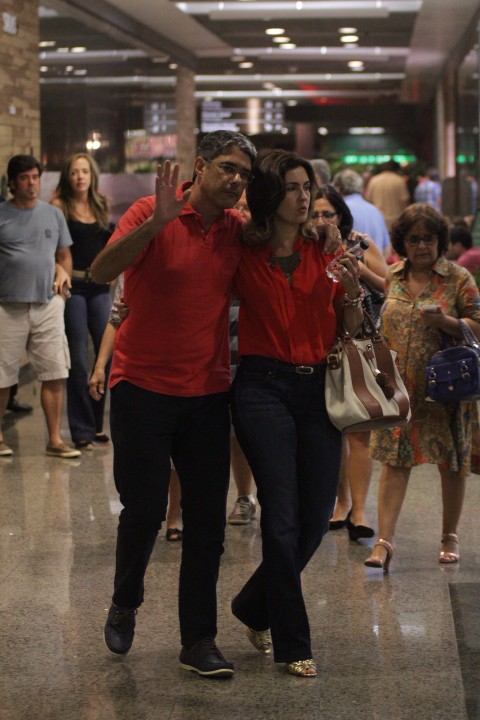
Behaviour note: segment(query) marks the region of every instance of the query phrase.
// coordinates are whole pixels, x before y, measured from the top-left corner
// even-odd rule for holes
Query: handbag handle
[[[459,318],[458,322],[463,335],[464,344],[470,347],[476,351],[480,357],[480,344],[470,329],[467,323],[463,320]],[[452,337],[442,331],[442,349],[446,349],[449,345],[449,341]]]
[[[363,337],[371,337],[373,342],[378,342],[384,340],[368,312],[363,307],[363,320],[359,330],[362,330]],[[345,328],[343,318],[342,320],[342,325],[339,329],[337,334],[339,338],[345,341],[351,340],[351,335]],[[371,328],[369,330],[368,324]]]

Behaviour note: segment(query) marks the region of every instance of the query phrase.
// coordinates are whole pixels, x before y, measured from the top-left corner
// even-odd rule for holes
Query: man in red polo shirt
[[[232,280],[240,260],[241,217],[232,209],[252,176],[251,169],[257,153],[250,140],[238,133],[218,131],[205,136],[198,149],[193,183],[184,183],[177,188],[178,166],[172,169],[168,161],[158,168],[155,195],[140,199],[127,210],[104,251],[96,259],[91,270],[95,282],[108,282],[125,272],[125,300],[131,311],[117,332],[110,380],[111,394],[111,429],[114,448],[114,477],[123,508],[119,518],[114,591],[105,629],[105,640],[110,652],[125,655],[133,643],[136,611],[143,601],[145,571],[166,511],[171,457],[179,474],[182,495],[183,539],[179,594],[182,667],[208,677],[233,675],[234,665],[226,661],[216,645],[216,585],[223,546],[229,473],[230,419],[228,401],[230,366],[228,322]]]

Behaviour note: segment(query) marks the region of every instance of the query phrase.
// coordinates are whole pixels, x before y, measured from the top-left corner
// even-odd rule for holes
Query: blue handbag
[[[426,368],[427,395],[430,400],[442,403],[458,402],[476,400],[480,398],[480,345],[468,326],[463,320],[458,320],[462,330],[465,344],[447,347],[448,336],[442,334],[442,349],[431,357]]]

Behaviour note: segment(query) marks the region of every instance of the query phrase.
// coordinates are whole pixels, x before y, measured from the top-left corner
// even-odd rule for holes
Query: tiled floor
[[[102,630],[111,592],[116,527],[119,505],[112,479],[112,448],[99,448],[78,460],[68,461],[44,456],[45,432],[36,383],[28,383],[19,390],[19,399],[36,406],[30,417],[6,417],[6,438],[16,451],[13,459],[0,459],[0,720],[344,720],[469,720],[479,717],[480,641],[480,483],[474,475],[470,482],[460,531],[462,558],[458,567],[442,567],[436,562],[440,529],[440,492],[436,471],[430,466],[414,471],[397,535],[397,552],[387,578],[362,564],[369,547],[350,542],[344,530],[329,533],[306,571],[304,585],[320,674],[316,680],[302,680],[287,675],[284,668],[255,652],[229,611],[229,600],[260,559],[259,521],[243,527],[228,527],[219,585],[219,646],[237,668],[232,680],[207,680],[180,670],[176,596],[180,544],[166,542],[162,530],[148,571],[146,601],[139,612],[134,647],[123,660],[110,656],[103,645]],[[369,503],[373,522],[378,472],[376,467]]]

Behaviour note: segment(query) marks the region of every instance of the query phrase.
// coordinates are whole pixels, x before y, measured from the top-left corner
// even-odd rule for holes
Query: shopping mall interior
[[[441,528],[441,489],[436,467],[426,464],[414,469],[396,535],[396,552],[388,574],[363,565],[376,539],[351,541],[345,528],[328,532],[302,577],[319,677],[308,680],[288,675],[284,666],[255,651],[230,609],[231,600],[261,559],[260,507],[248,525],[227,525],[218,589],[218,646],[236,668],[233,679],[207,679],[181,669],[177,603],[181,542],[168,542],[162,527],[147,571],[145,603],[139,608],[134,646],[127,656],[112,656],[104,646],[103,628],[111,598],[117,524],[121,508],[113,478],[111,441],[70,460],[45,456],[46,431],[38,384],[27,362],[21,370],[17,399],[32,410],[5,413],[4,431],[14,455],[0,458],[0,720],[15,720],[463,720],[480,719],[480,524],[480,486],[476,475],[469,478],[459,532],[461,559],[450,565],[438,563]],[[156,164],[168,158],[179,162],[184,179],[190,177],[198,140],[211,130],[226,129],[246,133],[257,147],[293,150],[306,158],[326,158],[334,172],[344,166],[372,173],[389,158],[418,174],[435,165],[443,178],[480,177],[480,6],[478,0],[137,0],[0,0],[3,26],[0,47],[0,176],[5,173],[8,159],[17,153],[35,154],[44,166],[42,198],[50,201],[62,165],[73,153],[88,152],[94,157],[109,189],[123,176],[122,197],[110,197],[116,216],[140,195],[152,192]],[[380,466],[376,461],[366,510],[376,529]],[[232,508],[237,494],[232,480],[227,510]],[[64,408],[61,433],[69,440],[67,416]]]

